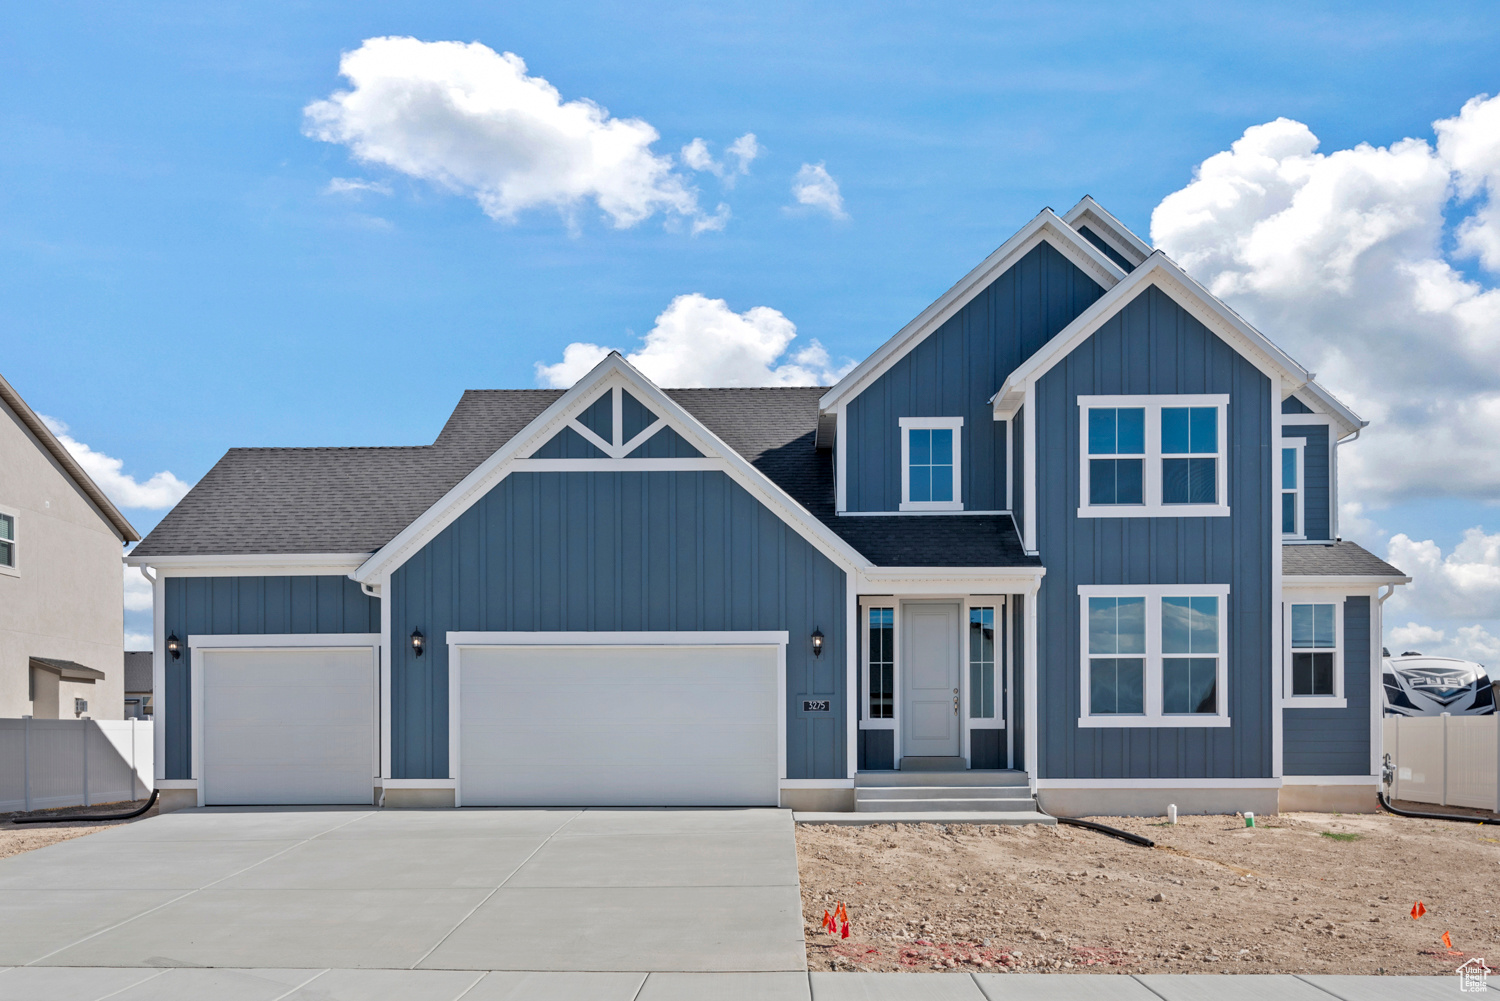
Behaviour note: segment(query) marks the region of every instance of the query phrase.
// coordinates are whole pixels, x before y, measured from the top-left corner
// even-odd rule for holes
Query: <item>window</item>
[[[1211,585],[1090,586],[1080,587],[1083,649],[1081,727],[1179,726],[1229,726],[1227,707],[1226,613],[1229,587]]]
[[[1306,537],[1304,518],[1304,442],[1299,439],[1294,441],[1284,441],[1281,451],[1281,530],[1284,537],[1301,539]]]
[[[1342,689],[1342,598],[1323,600],[1292,601],[1287,604],[1285,619],[1288,705],[1343,708],[1346,704]]]
[[[16,520],[15,515],[7,513],[0,513],[0,572],[7,572],[14,573],[17,565],[16,540]]]
[[[970,690],[969,697],[970,719],[991,719],[995,717],[995,607],[970,607],[969,612],[969,672]]]
[[[902,439],[903,472],[901,510],[921,511],[962,510],[961,483],[962,445],[961,436],[963,418],[901,418],[899,422]]]
[[[1163,395],[1159,396],[1079,396],[1082,460],[1079,517],[1192,517],[1228,515],[1227,490],[1227,395],[1184,396]]]
[[[894,719],[894,608],[868,608],[868,719]]]

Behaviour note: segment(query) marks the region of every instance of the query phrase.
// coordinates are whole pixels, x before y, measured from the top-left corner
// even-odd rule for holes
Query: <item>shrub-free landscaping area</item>
[[[1033,826],[915,825],[866,827],[798,826],[797,842],[810,970],[1012,970],[1038,972],[1436,974],[1450,971],[1471,956],[1495,956],[1500,945],[1500,826],[1419,820],[1385,815],[1291,814],[1258,819],[1254,829],[1235,816],[1183,817],[1175,827],[1151,818],[1092,818],[1157,841],[1152,850],[1077,828]],[[849,916],[849,937],[824,932],[821,919],[842,901]],[[1415,920],[1409,912],[1420,899],[1426,914]],[[1453,950],[1440,940],[1447,930]]]

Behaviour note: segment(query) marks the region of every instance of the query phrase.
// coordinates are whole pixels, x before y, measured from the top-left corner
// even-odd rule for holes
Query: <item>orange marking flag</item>
[[[1445,930],[1441,937],[1441,941],[1448,950],[1453,950],[1453,947],[1449,932]]]
[[[1418,919],[1426,913],[1426,909],[1422,901],[1418,900],[1413,906],[1411,910],[1411,915],[1413,919]]]

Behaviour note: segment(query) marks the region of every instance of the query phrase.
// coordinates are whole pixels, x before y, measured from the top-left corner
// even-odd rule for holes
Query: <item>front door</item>
[[[955,603],[908,603],[903,606],[903,669],[902,710],[903,728],[901,754],[905,756],[956,756],[960,755],[959,668],[958,636],[959,606]]]

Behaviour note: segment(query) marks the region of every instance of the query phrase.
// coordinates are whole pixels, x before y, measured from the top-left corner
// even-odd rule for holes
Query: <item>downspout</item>
[[[1362,432],[1363,426],[1355,430],[1354,434],[1346,439],[1338,439],[1333,441],[1331,462],[1330,479],[1331,510],[1330,515],[1330,537],[1336,540],[1340,538],[1338,524],[1340,510],[1338,496],[1338,471],[1337,450],[1340,446],[1353,443],[1358,440]]]
[[[1374,641],[1371,660],[1371,773],[1380,775],[1384,756],[1383,700],[1383,659],[1380,655],[1384,642],[1383,621],[1383,604],[1395,593],[1396,584],[1383,585],[1384,595],[1377,589],[1373,619]]]

